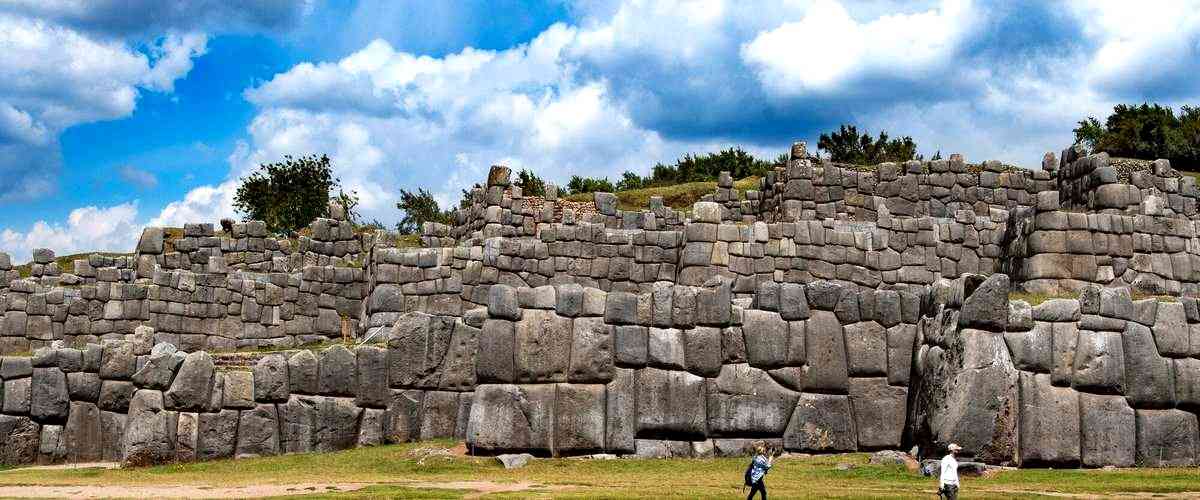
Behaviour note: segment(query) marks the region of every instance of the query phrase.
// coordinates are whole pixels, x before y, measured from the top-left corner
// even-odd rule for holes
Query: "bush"
[[[442,211],[437,202],[430,193],[420,187],[416,193],[401,189],[401,201],[397,203],[397,208],[405,212],[402,218],[396,226],[397,231],[404,234],[410,234],[418,232],[425,222],[434,222],[448,224],[452,222],[453,214],[449,211]]]
[[[282,162],[260,165],[258,169],[247,177],[243,177],[234,198],[234,208],[247,220],[263,220],[271,232],[281,233],[295,231],[306,226],[318,217],[327,216],[331,192],[340,184],[333,175],[329,158],[325,155],[319,156],[311,155],[298,158],[285,156]]]
[[[576,176],[572,176],[567,185],[567,188],[570,194],[577,194],[597,192],[616,192],[615,186],[606,178],[599,179]]]
[[[780,162],[778,158],[775,163],[767,162],[759,159],[739,148],[729,148],[719,152],[702,155],[688,154],[676,161],[674,165],[657,164],[653,167],[650,177],[643,182],[643,187],[677,184],[692,182],[716,181],[721,171],[728,171],[735,180],[752,176],[763,176]],[[786,162],[786,156],[781,156]]]
[[[1104,151],[1114,156],[1136,158],[1150,160],[1164,158],[1170,160],[1174,167],[1182,169],[1200,169],[1200,108],[1182,106],[1178,117],[1170,107],[1154,104],[1144,103],[1140,105],[1116,105],[1103,124],[1093,116],[1078,122],[1078,127],[1073,130],[1077,144],[1081,144],[1092,151]]]
[[[886,131],[881,131],[878,137],[874,139],[867,133],[860,134],[855,126],[842,124],[838,131],[820,135],[818,149],[827,152],[833,162],[861,165],[872,165],[885,162],[902,162],[922,158],[917,152],[917,145],[909,135],[898,139],[890,139]]]
[[[520,187],[524,196],[545,196],[545,181],[530,171],[523,168],[518,174],[518,178],[516,185]]]

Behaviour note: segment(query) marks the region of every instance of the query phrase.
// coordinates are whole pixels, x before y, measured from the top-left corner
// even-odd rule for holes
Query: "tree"
[[[652,169],[650,177],[645,182],[645,186],[658,186],[694,182],[715,181],[722,171],[728,171],[734,179],[739,179],[752,176],[763,176],[777,165],[759,159],[739,148],[729,148],[718,152],[701,155],[686,154],[672,165],[656,164]]]
[[[523,168],[518,174],[518,178],[516,185],[520,187],[524,196],[545,196],[545,181],[530,171]]]
[[[833,162],[870,165],[886,162],[901,162],[922,158],[917,153],[917,145],[910,136],[890,140],[886,131],[881,131],[878,137],[874,139],[867,133],[860,134],[855,126],[842,124],[838,131],[820,135],[818,149],[826,151]]]
[[[617,183],[615,187],[617,191],[624,191],[643,188],[648,186],[648,180],[631,171],[626,171],[622,174],[622,178]]]
[[[1178,117],[1171,108],[1157,104],[1145,103],[1139,105],[1120,104],[1115,106],[1112,113],[1102,122],[1093,116],[1078,122],[1078,127],[1073,130],[1077,144],[1081,144],[1092,151],[1103,151],[1115,156],[1152,160],[1162,158],[1169,159],[1176,168],[1193,169],[1200,167],[1200,109],[1189,106],[1183,106]]]
[[[597,192],[616,192],[615,186],[606,178],[599,179],[576,176],[572,176],[567,185],[567,188],[570,194],[577,194]]]
[[[298,158],[285,156],[282,162],[261,164],[257,170],[242,179],[234,198],[234,207],[247,220],[263,220],[270,231],[278,233],[300,230],[318,217],[327,216],[331,192],[339,186],[339,181],[333,175],[329,158],[325,155],[319,156],[311,155]]]
[[[397,208],[403,211],[404,215],[396,227],[397,231],[404,234],[413,234],[420,230],[425,222],[434,222],[447,224],[451,223],[453,214],[449,211],[442,211],[437,202],[429,192],[419,187],[415,193],[401,188],[401,201],[397,203]]]

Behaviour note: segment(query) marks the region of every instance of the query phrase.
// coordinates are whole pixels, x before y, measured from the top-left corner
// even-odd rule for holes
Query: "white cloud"
[[[75,209],[70,212],[65,223],[49,223],[43,220],[36,221],[27,232],[19,232],[8,229],[0,231],[0,248],[11,254],[16,262],[28,261],[34,248],[50,248],[60,255],[97,251],[128,252],[135,246],[142,227],[136,221],[138,211],[136,201],[107,207],[88,206]]]
[[[817,1],[800,20],[761,33],[741,47],[741,56],[757,73],[759,81],[770,93],[782,96],[855,92],[860,84],[873,78],[925,79],[940,73],[951,62],[963,38],[970,33],[979,17],[967,0],[948,0],[937,9],[911,14],[884,15],[868,22],[856,21],[841,3],[830,0]]]
[[[118,176],[123,180],[133,185],[138,189],[155,189],[158,185],[158,179],[152,172],[129,165],[123,165],[117,169]]]

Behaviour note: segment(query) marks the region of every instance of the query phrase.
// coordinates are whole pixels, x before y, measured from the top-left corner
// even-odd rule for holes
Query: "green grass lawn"
[[[735,498],[741,495],[741,480],[747,458],[632,460],[543,459],[517,470],[504,470],[494,458],[477,458],[427,453],[452,446],[453,442],[436,442],[356,449],[336,453],[295,455],[241,460],[227,460],[132,469],[12,470],[0,473],[0,486],[25,485],[64,485],[149,486],[196,485],[227,487],[268,484],[288,485],[306,483],[367,483],[367,488],[343,493],[313,491],[313,496],[332,498],[456,498],[478,494],[478,490],[433,488],[429,485],[463,482],[504,486],[520,485],[522,490],[489,494],[487,498]],[[1116,497],[1138,494],[1158,496],[1200,491],[1195,479],[1200,468],[1173,468],[1167,469],[1071,470],[1036,469],[999,471],[986,477],[963,477],[962,495],[967,498],[1028,498],[1032,497],[1108,495]],[[867,453],[780,459],[768,476],[767,484],[773,498],[934,498],[935,481],[898,466],[869,465]],[[853,464],[852,468],[841,470],[838,464]]]
[[[654,196],[661,196],[665,205],[675,209],[684,210],[690,210],[693,204],[706,195],[715,193],[717,182],[696,182],[641,189],[622,191],[616,193],[619,209],[629,211],[638,211],[645,210],[648,206],[650,198]],[[757,189],[759,184],[758,177],[748,177],[734,182],[734,187],[743,199],[746,190]],[[593,197],[592,192],[565,196],[566,201],[587,202],[592,201]]]

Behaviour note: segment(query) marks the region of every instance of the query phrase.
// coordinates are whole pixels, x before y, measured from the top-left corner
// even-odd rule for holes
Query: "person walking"
[[[745,484],[752,487],[746,500],[752,500],[757,492],[761,491],[761,496],[762,500],[767,500],[767,490],[765,486],[764,479],[765,475],[773,465],[773,455],[769,453],[765,445],[758,442],[755,446],[755,454],[749,467],[746,472]]]
[[[939,477],[939,498],[944,498],[947,500],[957,500],[959,487],[958,464],[956,457],[962,448],[954,442],[948,445],[948,453],[941,459]]]

